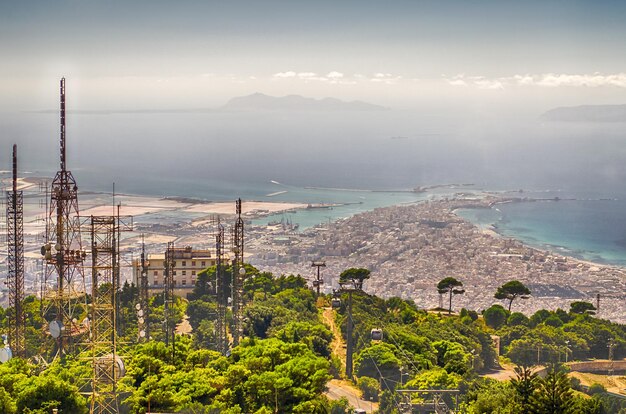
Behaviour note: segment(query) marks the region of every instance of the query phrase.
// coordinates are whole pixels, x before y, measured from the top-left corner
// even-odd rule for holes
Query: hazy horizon
[[[69,0],[51,4],[41,1],[0,4],[0,52],[5,58],[0,69],[0,160],[8,169],[11,143],[18,142],[21,164],[26,170],[55,171],[58,161],[58,82],[63,75],[67,80],[68,164],[80,178],[81,173],[93,183],[126,182],[129,187],[141,188],[140,177],[230,183],[284,180],[300,185],[353,186],[368,188],[403,188],[452,181],[511,187],[605,189],[619,192],[626,175],[626,137],[621,124],[564,124],[543,122],[539,116],[554,107],[602,104],[626,104],[626,55],[620,52],[626,33],[626,4],[619,2],[568,1],[540,2],[397,1],[385,3],[366,1],[299,3],[276,1],[193,2],[74,2]],[[277,96],[297,95],[318,99],[328,97],[383,106],[390,110],[368,113],[333,111],[324,113],[248,111],[240,113],[217,110],[232,98],[255,93]]]

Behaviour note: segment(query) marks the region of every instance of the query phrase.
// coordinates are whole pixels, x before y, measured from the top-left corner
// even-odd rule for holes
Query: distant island
[[[561,107],[555,108],[544,113],[541,117],[544,121],[563,122],[626,122],[626,105],[584,105],[573,107]]]
[[[229,100],[222,108],[224,110],[278,110],[301,111],[383,111],[389,109],[381,106],[360,101],[344,101],[334,98],[329,97],[320,99],[309,98],[298,95],[291,95],[280,97],[275,97],[259,93],[255,93],[247,96],[236,97]]]

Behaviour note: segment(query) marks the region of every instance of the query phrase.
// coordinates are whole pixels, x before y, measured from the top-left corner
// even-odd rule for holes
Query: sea
[[[488,209],[459,210],[458,214],[477,225],[520,240],[532,246],[605,264],[626,266],[626,131],[623,124],[545,124],[534,115],[527,117],[501,115],[479,119],[466,112],[452,115],[423,110],[336,114],[322,113],[229,112],[217,111],[182,113],[68,113],[68,163],[82,191],[109,192],[115,182],[116,192],[161,197],[185,197],[218,201],[235,199],[327,204],[326,208],[299,210],[255,220],[255,224],[284,220],[300,224],[300,231],[380,207],[408,204],[463,193],[491,193],[509,197],[524,197],[535,201],[500,204]],[[22,175],[53,176],[58,167],[58,115],[53,112],[0,113],[0,148],[0,170],[10,170],[10,144],[17,141]],[[413,192],[413,188],[442,185],[425,192]],[[468,185],[450,187],[450,183]]]

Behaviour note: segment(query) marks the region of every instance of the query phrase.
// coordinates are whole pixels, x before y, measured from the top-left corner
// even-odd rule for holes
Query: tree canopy
[[[596,307],[591,303],[583,301],[575,301],[570,304],[570,312],[572,313],[579,314],[583,314],[588,313],[586,314],[594,315],[596,310]]]
[[[364,281],[370,278],[370,270],[363,268],[350,268],[345,270],[340,274],[339,281],[340,283],[344,283],[350,281],[354,283],[356,289],[362,289]]]
[[[516,280],[514,280],[506,283],[498,288],[494,296],[496,299],[505,300],[509,301],[508,307],[508,311],[510,312],[512,303],[517,297],[525,298],[532,293],[523,283]]]
[[[448,314],[451,314],[452,308],[452,298],[454,294],[462,294],[466,292],[461,288],[464,284],[460,281],[452,277],[447,277],[440,281],[437,285],[437,289],[439,294],[449,294],[449,305]]]

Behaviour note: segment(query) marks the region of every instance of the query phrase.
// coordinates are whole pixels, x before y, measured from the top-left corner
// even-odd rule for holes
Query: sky
[[[626,2],[620,1],[339,1],[125,1],[65,0],[55,1],[0,1],[0,112],[55,109],[58,78],[66,76],[73,95],[67,105],[72,109],[181,109],[218,107],[233,97],[259,92],[277,96],[296,94],[319,98],[329,96],[347,100],[362,100],[395,108],[429,105],[445,109],[457,106],[522,108],[539,111],[565,105],[626,103],[626,54],[622,51],[626,32]]]

